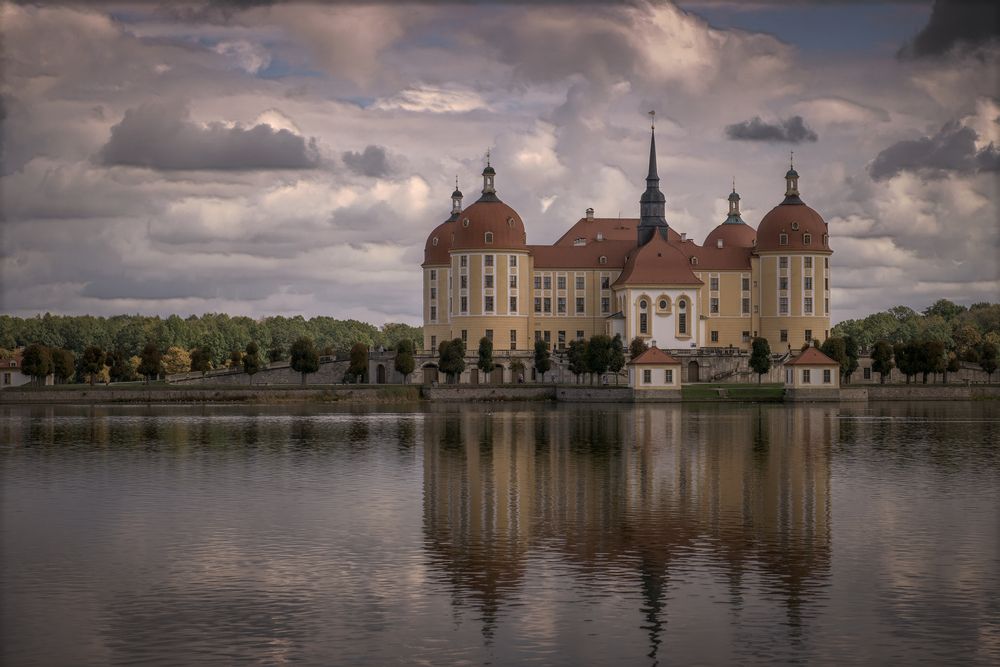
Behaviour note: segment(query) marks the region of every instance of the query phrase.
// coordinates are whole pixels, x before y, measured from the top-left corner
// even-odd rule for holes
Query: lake
[[[0,406],[0,662],[6,665],[453,664],[637,665],[672,664],[1000,664],[1000,402],[835,405],[616,405],[478,404],[364,408],[335,406]]]

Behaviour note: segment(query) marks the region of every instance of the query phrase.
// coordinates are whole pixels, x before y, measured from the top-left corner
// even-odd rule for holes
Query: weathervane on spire
[[[490,150],[488,147],[486,154],[487,167],[491,166],[490,165]]]
[[[732,179],[732,190],[734,193],[736,192],[735,187],[735,176],[733,176]]]
[[[652,110],[648,112],[648,114],[651,118],[651,129],[655,129],[655,110]]]
[[[790,151],[790,169],[794,169],[794,151]]]

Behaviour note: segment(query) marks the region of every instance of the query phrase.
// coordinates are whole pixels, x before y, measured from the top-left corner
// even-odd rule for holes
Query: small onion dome
[[[753,247],[757,232],[739,218],[734,222],[728,219],[714,228],[706,238],[703,247],[719,248],[718,242],[721,238],[723,242],[722,247]]]
[[[785,177],[786,179],[791,178],[798,178],[799,174],[793,169],[795,168],[790,168],[786,173]]]
[[[455,216],[453,216],[439,225],[431,232],[426,241],[423,266],[446,265],[450,263],[449,251],[452,245],[452,238],[456,229]]]
[[[453,225],[454,237],[451,249],[508,250],[526,250],[526,237],[524,225],[517,212],[494,196],[490,199],[483,198],[464,209],[455,222],[449,224]]]
[[[487,166],[482,172],[484,175],[487,174],[495,175],[496,173],[493,167],[488,165]]]
[[[827,236],[828,230],[827,224],[819,214],[796,197],[787,199],[764,216],[759,225],[756,234],[758,251],[812,250],[829,252]]]
[[[452,198],[456,198],[461,199],[463,198],[463,194],[456,186],[456,188],[452,194]]]
[[[731,202],[736,202],[740,201],[740,197],[738,193],[734,190],[733,191],[729,196],[728,199]]]

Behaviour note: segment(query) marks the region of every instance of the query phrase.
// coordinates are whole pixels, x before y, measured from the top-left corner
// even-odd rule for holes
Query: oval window
[[[647,307],[647,303],[645,300],[641,300],[639,303],[639,305],[640,309],[645,310]]]
[[[667,309],[667,302],[665,299],[661,299],[659,303],[659,307],[662,311]]]
[[[792,222],[791,225],[791,229],[794,231],[798,231],[799,229],[799,224],[796,222]]]
[[[678,302],[678,307],[681,311],[686,309],[686,301],[682,300]]]

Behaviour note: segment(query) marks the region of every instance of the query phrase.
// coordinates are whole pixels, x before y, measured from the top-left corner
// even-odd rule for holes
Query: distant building
[[[21,386],[28,384],[32,381],[32,378],[22,372],[22,356],[23,350],[19,349],[12,352],[11,356],[7,357],[0,357],[0,389]],[[45,385],[54,385],[54,375],[50,374],[44,380]]]
[[[819,350],[814,347],[809,347],[794,359],[784,363],[786,395],[790,400],[835,397],[839,395],[840,381],[840,364]]]
[[[452,195],[452,214],[427,236],[423,265],[423,324],[425,353],[434,355],[441,341],[462,337],[471,355],[483,336],[492,340],[495,356],[528,356],[536,340],[547,340],[555,351],[565,349],[570,341],[604,333],[621,335],[626,344],[636,336],[661,349],[684,351],[724,348],[748,351],[753,336],[765,337],[776,354],[797,349],[816,338],[827,338],[830,327],[830,250],[828,228],[822,217],[799,198],[798,174],[793,167],[785,173],[785,198],[765,216],[755,230],[741,218],[739,194],[732,190],[727,217],[699,244],[669,226],[657,171],[655,138],[651,137],[646,188],[640,199],[640,218],[597,218],[592,208],[552,245],[529,245],[521,216],[497,196],[494,167],[486,165],[480,199],[463,208],[463,193],[456,188]]]
[[[675,394],[680,397],[682,365],[680,361],[656,347],[651,347],[628,363],[629,386],[635,391],[635,397],[640,400],[643,395],[668,394]]]

